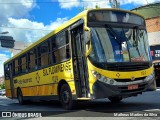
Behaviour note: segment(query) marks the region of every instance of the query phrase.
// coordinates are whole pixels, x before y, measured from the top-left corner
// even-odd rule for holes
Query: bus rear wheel
[[[72,94],[70,88],[67,84],[63,84],[60,90],[60,100],[63,107],[68,110],[73,109],[76,105],[76,101],[72,100]]]
[[[19,104],[24,104],[25,102],[23,98],[23,95],[21,89],[18,89],[17,93],[17,97],[19,102]]]
[[[122,99],[122,97],[118,96],[114,97],[109,97],[108,99],[112,102],[117,103],[115,102],[120,102]]]

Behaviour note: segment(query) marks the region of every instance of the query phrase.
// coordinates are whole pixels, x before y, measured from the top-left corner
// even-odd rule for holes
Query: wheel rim
[[[68,91],[63,91],[62,95],[62,99],[64,103],[69,103],[70,99],[70,96]]]

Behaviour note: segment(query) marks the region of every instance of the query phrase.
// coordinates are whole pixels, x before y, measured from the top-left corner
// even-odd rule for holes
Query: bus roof
[[[4,64],[5,64],[10,61],[21,55],[23,55],[23,53],[25,53],[30,50],[34,47],[36,46],[45,40],[49,38],[53,35],[59,32],[72,24],[78,20],[82,18],[84,18],[84,21],[86,21],[86,16],[88,12],[88,11],[97,10],[117,10],[127,12],[138,15],[139,16],[144,18],[144,17],[138,14],[131,11],[128,11],[115,8],[103,8],[101,9],[92,9],[86,10],[80,13],[74,17],[58,27],[48,34],[37,41],[26,48],[11,58],[4,62]]]

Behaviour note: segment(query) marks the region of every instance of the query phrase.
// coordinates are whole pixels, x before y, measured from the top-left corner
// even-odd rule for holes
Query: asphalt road
[[[17,116],[24,118],[29,116],[28,115],[35,117],[40,117],[38,116],[47,117],[58,117],[60,120],[60,117],[64,117],[63,120],[66,120],[70,118],[68,117],[84,117],[89,119],[89,117],[103,117],[100,119],[109,118],[113,118],[118,120],[123,119],[128,119],[128,117],[131,119],[149,119],[147,120],[156,119],[160,119],[160,89],[156,90],[158,91],[150,92],[146,92],[141,95],[135,96],[137,97],[132,97],[124,99],[122,102],[118,103],[112,103],[107,99],[94,100],[94,101],[79,103],[77,107],[77,109],[68,111],[63,109],[61,106],[60,102],[55,101],[35,102],[31,102],[25,105],[19,105],[17,100],[15,99],[9,99],[4,96],[0,96],[0,114],[1,116],[3,111],[3,116],[6,115],[6,111],[7,112],[11,113],[11,116],[17,118]],[[7,119],[9,118],[8,116]]]

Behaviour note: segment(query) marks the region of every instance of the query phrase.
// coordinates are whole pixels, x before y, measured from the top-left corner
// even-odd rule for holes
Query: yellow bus
[[[93,9],[89,10],[86,10],[74,17],[70,20],[22,51],[4,63],[5,78],[6,92],[6,96],[10,98],[17,98],[20,104],[24,104],[26,100],[60,100],[64,109],[72,109],[77,101],[83,101],[103,98],[107,98],[112,102],[118,102],[127,97],[134,96],[146,91],[152,91],[156,89],[155,80],[149,46],[148,44],[146,27],[144,18],[141,16],[132,12],[116,9]]]

